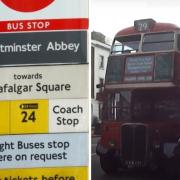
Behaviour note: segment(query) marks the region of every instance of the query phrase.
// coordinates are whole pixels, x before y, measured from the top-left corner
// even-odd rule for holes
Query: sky
[[[141,19],[152,18],[157,22],[163,22],[172,23],[178,25],[180,28],[180,0],[90,0],[90,30],[93,31],[97,31],[102,33],[108,38],[113,39],[114,35],[120,30],[127,27],[132,26],[133,26],[134,22],[134,20]]]

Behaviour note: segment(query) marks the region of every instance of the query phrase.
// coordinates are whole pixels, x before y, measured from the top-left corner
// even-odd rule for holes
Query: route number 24
[[[28,111],[23,111],[20,113],[24,116],[23,117],[21,121],[21,122],[26,123],[30,121],[35,122],[36,118],[35,113],[35,111],[33,111],[30,113],[26,112]]]

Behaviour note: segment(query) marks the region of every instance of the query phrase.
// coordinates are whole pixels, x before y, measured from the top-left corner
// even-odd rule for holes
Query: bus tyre
[[[176,178],[174,179],[180,179],[180,143],[178,140],[178,143],[174,150],[174,156],[171,160],[172,163],[171,164],[172,171],[170,172],[172,172],[174,176],[172,176]]]
[[[164,169],[163,167],[164,171],[164,175],[168,177],[169,179],[174,180],[179,180],[180,176],[180,164],[177,157],[174,156],[172,159],[168,159],[164,164]]]
[[[105,155],[101,155],[100,157],[100,161],[101,167],[105,173],[109,174],[113,174],[117,172],[118,167],[117,160],[112,156]]]
[[[172,166],[173,170],[171,170],[171,176],[175,179],[179,180],[180,178],[180,162],[179,161],[174,163],[173,164]],[[177,160],[176,159],[176,161],[177,161]]]

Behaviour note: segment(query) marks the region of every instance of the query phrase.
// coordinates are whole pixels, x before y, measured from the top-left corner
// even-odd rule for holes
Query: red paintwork
[[[166,120],[161,120],[159,121],[153,120],[153,122],[146,122],[145,119],[143,123],[147,124],[148,128],[150,132],[149,131],[150,138],[149,136],[151,142],[154,142],[159,141],[159,143],[164,141],[169,142],[177,142],[178,140],[177,136],[178,137],[180,137],[180,122],[174,121],[174,122]],[[111,148],[109,144],[110,141],[114,141],[116,149],[120,149],[121,147],[121,125],[126,122],[124,121],[106,121],[108,122],[103,122],[102,129],[101,144],[103,144],[103,148],[104,147],[108,149]]]
[[[0,32],[11,32],[28,31],[43,31],[60,30],[81,30],[88,29],[89,23],[89,19],[87,18],[73,18],[69,19],[65,18],[67,19],[52,19],[34,20],[25,20],[7,21],[1,21],[0,24]],[[14,24],[16,25],[20,23],[23,24],[23,28],[21,29],[18,28],[14,29],[13,28],[9,29],[8,30],[8,25],[9,23]],[[44,24],[48,23],[48,26],[45,26],[45,24],[42,28],[38,28],[38,26],[32,26],[32,29],[29,29],[27,25],[28,23],[30,24],[37,23],[35,24],[42,23],[40,24],[44,23]]]
[[[179,27],[173,24],[167,23],[156,23],[153,27],[150,32],[165,32],[174,31],[179,29]],[[132,27],[131,27],[121,30],[115,35],[116,37],[121,36],[125,36],[138,34],[141,32],[136,31],[133,25]]]
[[[166,119],[153,119],[152,121],[148,121],[145,119],[142,121],[141,119],[140,123],[144,123],[148,126],[149,134],[148,132],[150,144],[157,143],[161,143],[170,142],[177,143],[178,139],[180,136],[180,120],[178,121],[174,121]],[[129,123],[127,122],[133,123],[133,120],[125,121],[121,119],[120,119],[116,121],[112,121],[106,118],[107,116],[107,109],[102,109],[103,113],[102,134],[101,139],[100,141],[101,145],[107,149],[111,149],[109,142],[114,141],[116,150],[120,150],[121,148],[121,125],[124,123]],[[144,33],[165,32],[175,31],[180,30],[180,28],[177,26],[173,24],[167,23],[156,23],[153,27],[150,32],[143,32]],[[173,55],[174,53],[174,64],[175,62],[174,69],[174,81],[173,79],[174,84],[178,86],[179,88],[180,80],[180,54],[178,51],[174,50]],[[116,35],[116,37],[121,36],[127,36],[131,35],[140,34],[141,32],[137,32],[134,27],[130,27],[119,31]],[[105,93],[115,92],[115,89],[112,88],[111,90],[104,89],[104,91],[100,93],[99,94],[98,96],[103,103],[107,103],[107,94]],[[121,55],[117,55],[113,56],[113,58],[117,58],[120,56],[126,56],[126,54],[119,54]],[[152,52],[155,56],[158,52]],[[138,53],[138,55],[144,54],[143,53],[143,52]],[[121,91],[120,87],[119,89],[116,89],[116,91]]]

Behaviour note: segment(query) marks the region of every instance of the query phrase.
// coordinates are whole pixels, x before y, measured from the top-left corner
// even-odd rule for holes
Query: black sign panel
[[[59,32],[44,32],[22,33],[16,33],[6,34],[4,33],[0,34],[0,65],[20,65],[45,64],[76,63],[87,63],[87,31],[61,31]]]

